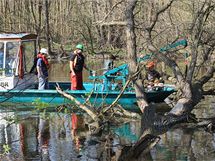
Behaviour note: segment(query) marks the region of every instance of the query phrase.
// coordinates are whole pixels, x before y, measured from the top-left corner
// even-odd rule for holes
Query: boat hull
[[[10,90],[0,91],[0,102],[26,103],[34,103],[38,101],[47,103],[52,104],[67,104],[72,102],[72,101],[66,98],[61,95],[54,89],[46,90],[29,89],[25,90]],[[68,90],[68,82],[66,85],[65,83],[60,85],[64,90],[65,88],[65,92],[71,95],[76,98],[76,99],[82,103],[84,103],[86,99],[90,94],[91,96],[89,100],[89,101],[96,106],[100,106],[104,104],[111,104],[116,98],[119,95],[120,91],[110,91],[106,92],[102,91],[97,87],[97,91],[93,88],[92,84],[85,84],[86,90]],[[154,91],[146,92],[147,101],[150,102],[154,102],[156,103],[163,102],[166,97],[167,97],[174,92],[174,89],[170,90],[169,88],[168,90]],[[123,106],[131,107],[135,105],[136,105],[136,97],[134,92],[130,91],[125,91],[117,103]],[[54,88],[54,82],[50,87]],[[91,91],[94,90],[94,92]]]

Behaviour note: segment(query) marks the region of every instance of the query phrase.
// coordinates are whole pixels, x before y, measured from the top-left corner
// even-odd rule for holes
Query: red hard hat
[[[148,62],[146,66],[148,68],[152,68],[156,65],[155,64],[152,60],[151,62]]]

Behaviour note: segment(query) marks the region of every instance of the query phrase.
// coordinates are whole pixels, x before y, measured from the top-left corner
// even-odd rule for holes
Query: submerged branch
[[[96,113],[89,109],[89,108],[91,108],[86,105],[81,104],[79,101],[72,96],[68,94],[58,87],[56,87],[57,92],[67,98],[73,101],[83,110],[87,113],[90,115],[88,116],[91,116],[94,121],[98,121],[99,120],[98,117],[97,113]]]
[[[161,137],[150,135],[151,134],[147,134],[147,135],[143,137],[133,146],[128,150],[129,149],[123,149],[122,152],[121,157],[120,155],[119,161],[128,161],[136,159],[141,155],[139,154],[147,154],[150,150],[151,149],[159,142],[160,138]]]
[[[141,117],[138,113],[132,112],[126,110],[120,105],[117,106],[117,107],[121,112],[121,114],[122,112],[125,117],[134,118],[141,119]]]

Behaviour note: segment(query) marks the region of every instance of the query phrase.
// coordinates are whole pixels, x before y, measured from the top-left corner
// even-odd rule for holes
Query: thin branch
[[[116,7],[123,2],[125,1],[122,1],[124,0],[120,1],[113,5],[111,9],[109,11],[104,17],[102,20],[95,23],[96,25],[99,24],[103,25],[103,23],[108,17],[112,12],[114,9]]]
[[[203,85],[208,82],[211,78],[213,78],[215,71],[214,63],[215,61],[214,61],[212,66],[210,67],[209,68],[205,75],[198,80],[198,82],[202,85]]]
[[[203,95],[213,95],[214,97],[215,93],[215,88],[214,88],[212,89],[211,89],[207,91],[203,91]]]
[[[195,38],[193,45],[191,47],[192,53],[192,57],[191,61],[190,66],[187,73],[186,80],[191,83],[193,78],[193,74],[196,67],[198,56],[198,50],[199,44],[203,35],[204,27],[208,18],[214,7],[215,6],[210,6],[210,3],[204,11],[203,7],[204,8],[206,4],[206,1],[202,6],[201,10],[200,10],[197,18],[196,19],[198,20],[197,29],[195,33],[194,39]],[[195,22],[197,22],[196,20]],[[193,29],[194,31],[194,28]]]
[[[203,60],[199,61],[197,68],[196,66],[197,69],[195,70],[197,71],[194,77],[195,78],[197,78],[200,71],[200,69],[203,65],[204,67],[204,65],[207,61],[211,61],[211,57],[209,57],[213,54],[215,43],[212,45],[214,47],[208,47],[207,49],[203,50],[203,54],[204,54],[202,59]]]
[[[163,54],[159,52],[159,50],[154,46],[152,38],[152,31],[155,25],[156,24],[161,13],[165,12],[172,4],[175,0],[171,0],[168,4],[158,11],[155,15],[153,21],[150,26],[145,28],[145,34],[146,32],[145,36],[147,41],[148,48],[149,50],[157,55],[158,55],[159,59],[163,61],[170,67],[172,67],[170,68],[174,70],[173,71],[178,81],[181,82],[183,80],[183,76],[181,70],[180,72],[180,68],[177,65],[175,61],[172,60]]]
[[[102,113],[104,113],[114,107],[114,106],[119,100],[123,94],[126,89],[128,85],[131,81],[133,79],[136,77],[137,77],[137,76],[144,67],[139,70],[133,75],[129,78],[128,79],[120,92],[120,93],[110,106],[108,106],[102,110]]]
[[[151,32],[158,20],[160,14],[166,11],[172,4],[175,0],[171,0],[167,5],[162,8],[157,12],[156,13],[153,18],[153,20],[149,27],[146,29],[149,30]]]
[[[121,105],[117,105],[117,107],[120,111],[125,117],[129,117],[139,119],[141,119],[141,117],[138,113],[125,110]]]
[[[102,26],[112,26],[116,25],[119,26],[125,26],[126,24],[126,22],[124,21],[112,21],[110,22],[106,22],[99,24]]]
[[[131,79],[128,79],[125,84],[121,91],[120,92],[120,93],[111,105],[106,107],[107,108],[103,108],[102,113],[104,113],[111,109],[113,106],[114,108],[114,106],[119,100],[123,94],[125,90],[129,83],[130,83]]]

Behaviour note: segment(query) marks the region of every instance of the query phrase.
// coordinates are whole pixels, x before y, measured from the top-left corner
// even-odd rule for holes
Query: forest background
[[[0,0],[0,32],[25,32],[36,33],[41,41],[48,40],[48,46],[50,51],[61,45],[66,49],[74,48],[75,44],[80,43],[84,44],[88,53],[92,54],[109,51],[117,49],[124,52],[126,49],[125,18],[125,11],[127,3],[125,0]],[[195,10],[198,10],[204,1],[198,0],[181,0],[172,4],[168,11],[162,14],[157,21],[153,35],[153,39],[154,43],[161,47],[173,41],[177,38],[184,38],[188,37],[189,28],[195,15]],[[135,26],[137,50],[138,52],[145,51],[146,41],[143,29],[144,23],[150,23],[153,18],[153,13],[169,2],[168,0],[148,0],[144,1],[139,1],[136,6],[135,13]],[[214,30],[213,28],[214,22],[212,18],[209,23],[210,30]]]

